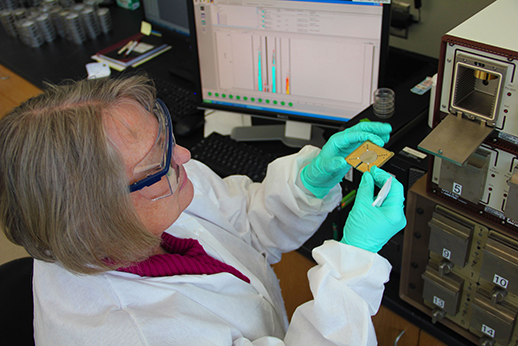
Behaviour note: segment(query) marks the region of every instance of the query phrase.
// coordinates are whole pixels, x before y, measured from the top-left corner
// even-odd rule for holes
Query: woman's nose
[[[176,144],[174,148],[173,156],[176,163],[179,165],[185,164],[187,162],[191,159],[191,154],[189,150],[181,146]]]

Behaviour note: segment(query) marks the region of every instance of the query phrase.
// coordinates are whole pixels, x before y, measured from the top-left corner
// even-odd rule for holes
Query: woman
[[[42,345],[78,344],[107,345],[375,345],[376,341],[370,317],[377,312],[390,270],[390,264],[376,253],[390,237],[405,226],[402,185],[394,180],[389,194],[381,207],[373,207],[374,184],[380,186],[391,176],[376,167],[363,176],[354,207],[346,223],[343,242],[329,241],[313,251],[317,266],[308,273],[314,300],[298,308],[288,326],[278,281],[270,265],[280,260],[281,254],[296,249],[310,237],[341,198],[339,183],[349,167],[343,158],[366,139],[383,146],[388,140],[391,125],[378,123],[358,125],[332,136],[322,150],[307,146],[296,154],[279,159],[270,164],[265,180],[260,184],[240,175],[221,179],[203,164],[190,159],[190,153],[175,143],[167,110],[146,77],[135,76],[119,80],[86,80],[63,86],[49,86],[45,93],[21,105],[0,121],[0,225],[10,240],[25,247],[35,259],[33,284],[35,342]]]

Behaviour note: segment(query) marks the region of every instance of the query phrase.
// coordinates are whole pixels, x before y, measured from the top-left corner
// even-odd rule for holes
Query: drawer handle
[[[394,342],[393,346],[397,346],[398,343],[401,337],[404,335],[405,331],[404,329],[396,338],[394,341]]]

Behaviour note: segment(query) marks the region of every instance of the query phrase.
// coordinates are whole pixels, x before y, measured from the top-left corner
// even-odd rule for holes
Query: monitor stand
[[[325,143],[324,135],[324,130],[320,127],[305,123],[293,121],[286,121],[285,124],[279,125],[260,125],[236,127],[232,129],[231,138],[237,141],[269,141],[280,140],[287,146],[295,148],[300,148],[309,144],[321,148]]]

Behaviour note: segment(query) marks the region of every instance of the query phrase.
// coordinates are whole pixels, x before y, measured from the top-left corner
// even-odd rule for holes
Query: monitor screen
[[[259,116],[271,117],[282,120],[293,120],[334,127],[339,127],[372,104],[373,94],[382,82],[388,47],[388,37],[389,1],[299,0],[190,0],[191,36],[194,41],[193,48],[197,52],[199,72],[198,91],[199,103],[202,108],[232,111]]]
[[[184,0],[143,0],[143,4],[146,21],[152,24],[154,29],[159,30],[167,30],[167,33],[176,33],[188,37],[190,32],[189,29],[189,25],[187,7],[187,2]]]

